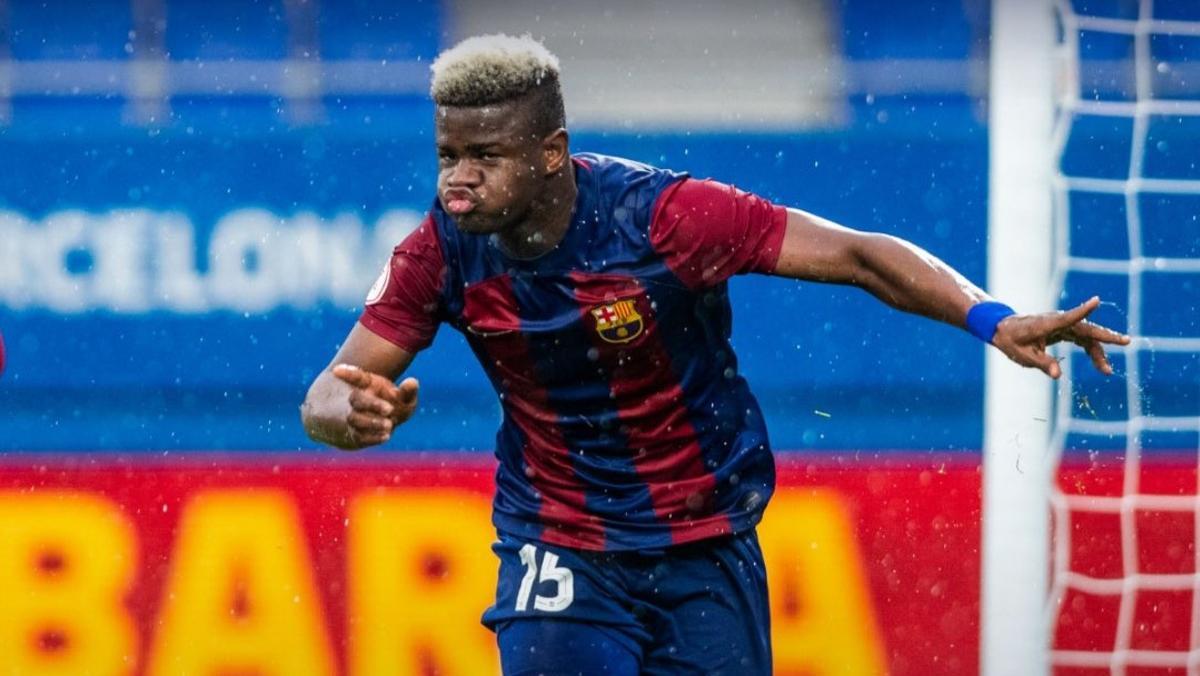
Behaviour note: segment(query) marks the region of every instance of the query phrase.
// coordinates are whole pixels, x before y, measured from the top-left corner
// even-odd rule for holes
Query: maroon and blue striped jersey
[[[757,523],[774,487],[774,463],[760,409],[741,374],[730,343],[731,315],[726,279],[737,273],[773,271],[786,228],[786,210],[761,198],[720,183],[610,157],[582,153],[573,157],[578,196],[570,226],[559,246],[531,261],[507,256],[492,236],[462,233],[436,200],[424,223],[398,246],[359,321],[368,329],[411,353],[428,346],[441,322],[461,331],[483,366],[502,403],[503,418],[496,442],[497,470],[493,520],[499,532],[592,551],[657,548],[750,529]]]

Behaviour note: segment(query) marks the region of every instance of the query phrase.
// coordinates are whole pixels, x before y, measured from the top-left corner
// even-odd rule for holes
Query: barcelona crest
[[[633,300],[621,300],[613,303],[603,304],[590,310],[596,321],[596,330],[602,339],[611,343],[626,343],[636,338],[642,333],[644,326],[643,317],[638,313]]]

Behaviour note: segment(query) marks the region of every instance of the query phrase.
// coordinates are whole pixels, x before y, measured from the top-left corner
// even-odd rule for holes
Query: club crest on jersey
[[[604,304],[591,309],[591,313],[595,319],[597,332],[603,340],[612,343],[626,343],[638,337],[644,329],[644,322],[642,316],[638,313],[633,300],[621,300],[613,303]]]

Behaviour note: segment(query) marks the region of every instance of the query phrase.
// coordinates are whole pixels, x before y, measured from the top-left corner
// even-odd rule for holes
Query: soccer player
[[[1129,338],[1086,321],[1098,298],[1065,312],[1023,316],[1002,305],[930,254],[893,236],[858,232],[719,183],[612,157],[569,153],[557,59],[533,39],[490,36],[469,39],[443,53],[432,65],[439,189],[424,223],[399,245],[367,298],[365,310],[334,359],[312,384],[301,413],[311,438],[348,450],[384,443],[416,410],[418,383],[412,377],[395,384],[416,353],[430,344],[439,325],[446,322],[466,337],[502,402],[494,512],[500,570],[495,603],[484,613],[484,623],[496,632],[505,674],[770,674],[771,668],[767,587],[755,529],[774,488],[774,466],[763,419],[730,346],[731,310],[725,283],[735,273],[761,273],[861,287],[894,307],[966,328],[1019,363],[1058,378],[1061,368],[1044,348],[1061,340],[1080,344],[1100,371],[1111,374],[1103,344],[1126,344]]]

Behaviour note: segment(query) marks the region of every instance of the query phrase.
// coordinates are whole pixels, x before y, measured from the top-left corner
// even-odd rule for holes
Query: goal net
[[[1109,302],[1097,312],[1097,319],[1134,337],[1129,348],[1110,351],[1116,377],[1106,378],[1095,372],[1083,351],[1074,346],[1057,349],[1065,373],[1055,392],[1050,444],[1058,465],[1049,473],[1051,517],[1050,592],[1044,620],[1049,630],[1049,663],[1053,674],[1200,674],[1200,409],[1200,0],[1085,1],[1064,0],[1058,4],[1058,101],[1054,126],[1052,288],[1060,308],[1070,307],[1095,294]]]

